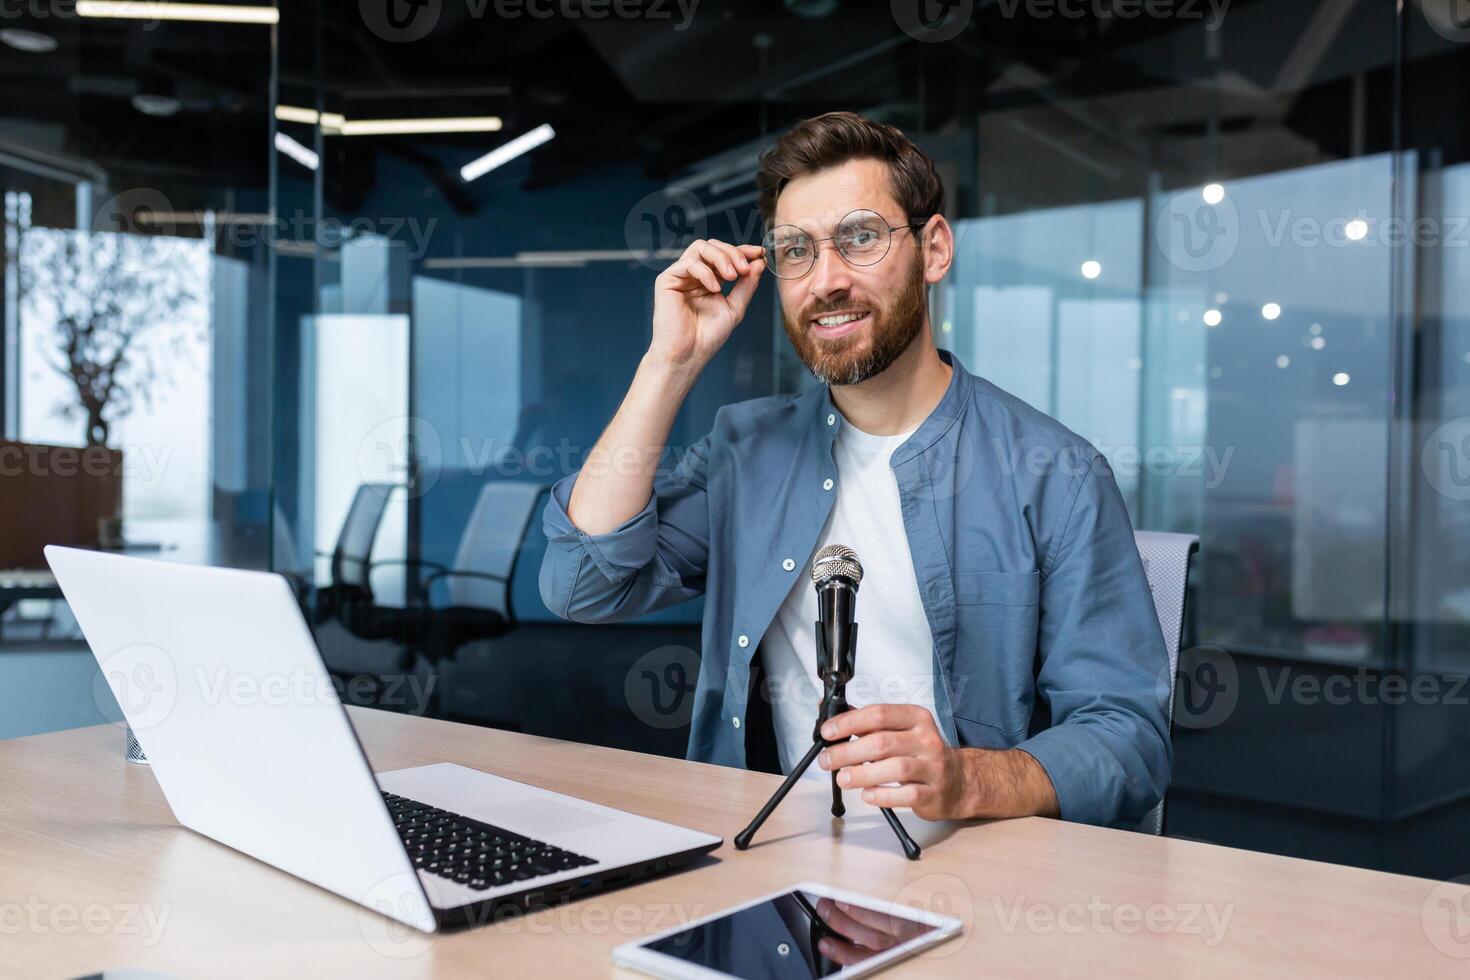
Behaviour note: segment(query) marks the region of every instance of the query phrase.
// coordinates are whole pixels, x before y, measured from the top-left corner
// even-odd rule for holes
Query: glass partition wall
[[[266,254],[259,232],[268,204],[270,29],[160,20],[147,25],[34,5],[5,12],[0,61],[11,97],[0,115],[0,172],[5,208],[4,266],[3,437],[10,442],[3,474],[23,512],[66,497],[70,475],[61,457],[48,466],[45,448],[98,450],[113,454],[101,470],[87,463],[81,476],[108,484],[111,503],[84,527],[51,527],[57,541],[95,544],[100,536],[188,551],[213,562],[255,567],[266,565],[268,381],[264,360],[267,317]],[[0,567],[35,563],[11,538]]]
[[[271,176],[272,537],[276,567],[296,576],[326,656],[350,701],[652,751],[682,754],[698,657],[699,602],[625,625],[589,627],[558,622],[538,599],[544,488],[576,469],[615,409],[648,341],[653,277],[695,237],[757,243],[755,156],[787,125],[826,110],[850,108],[902,127],[940,163],[959,246],[953,270],[930,299],[938,339],[966,365],[1083,434],[1108,456],[1137,527],[1200,535],[1175,702],[1176,767],[1166,830],[1178,836],[1444,878],[1470,870],[1460,835],[1470,778],[1456,744],[1466,736],[1466,500],[1470,498],[1470,327],[1467,33],[1435,3],[1155,5],[1135,15],[1065,17],[1019,5],[953,4],[925,19],[902,5],[706,2],[683,8],[426,4],[392,20],[315,3],[283,5],[276,33]],[[680,414],[667,461],[706,432],[719,405],[810,385],[784,338],[774,290],[767,284]]]
[[[268,245],[271,29],[263,25],[121,18],[70,3],[6,4],[0,14],[0,67],[6,97],[0,105],[0,191],[5,211],[0,273],[4,302],[0,357],[0,739],[122,718],[43,560],[45,544],[97,547],[167,560],[257,568],[269,565],[270,413]]]

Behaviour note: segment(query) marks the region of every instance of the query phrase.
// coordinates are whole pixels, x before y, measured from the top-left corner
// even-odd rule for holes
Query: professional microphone
[[[856,594],[863,575],[862,566],[855,551],[845,545],[836,544],[823,547],[814,557],[810,573],[817,593],[818,603],[817,639],[818,674],[824,681],[832,678],[844,683],[851,679],[854,673],[857,624],[854,619]]]
[[[740,851],[749,847],[755,833],[825,748],[837,744],[840,740],[828,740],[821,733],[822,724],[850,710],[844,690],[855,669],[857,624],[854,618],[856,593],[863,576],[863,569],[854,550],[844,545],[835,544],[821,548],[813,558],[811,573],[818,600],[818,617],[815,627],[817,650],[817,667],[824,689],[813,732],[813,744],[754,818],[733,840]],[[917,860],[921,851],[890,808],[879,808],[910,860]],[[832,816],[841,818],[846,812],[835,770],[832,774]]]

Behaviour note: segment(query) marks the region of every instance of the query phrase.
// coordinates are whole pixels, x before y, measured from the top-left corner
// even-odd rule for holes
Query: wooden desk
[[[914,864],[903,860],[874,810],[850,816],[840,842],[832,832],[824,784],[800,787],[774,815],[750,852],[737,852],[729,842],[777,783],[776,777],[354,708],[353,719],[377,770],[451,760],[719,834],[728,842],[696,869],[469,932],[427,938],[175,825],[150,769],[124,763],[121,726],[104,726],[0,742],[0,971],[11,976],[73,977],[118,967],[150,968],[183,977],[605,976],[611,973],[610,950],[625,941],[807,878],[928,906],[964,918],[966,935],[892,971],[894,977],[1254,975],[1467,976],[1470,954],[1470,887],[1037,819],[957,827]]]

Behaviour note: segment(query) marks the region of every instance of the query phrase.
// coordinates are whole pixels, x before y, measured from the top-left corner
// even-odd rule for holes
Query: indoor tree
[[[57,409],[65,419],[84,418],[86,445],[107,446],[112,426],[142,405],[149,406],[155,387],[167,383],[166,369],[178,362],[190,339],[188,324],[203,322],[193,307],[204,301],[199,242],[163,236],[31,228],[22,235],[18,266],[21,294],[32,323],[48,331],[50,342],[39,345],[49,366],[71,382],[77,397]]]

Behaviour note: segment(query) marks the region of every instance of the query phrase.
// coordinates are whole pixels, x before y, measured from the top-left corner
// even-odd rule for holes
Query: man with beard
[[[828,723],[819,764],[873,805],[906,808],[927,819],[1044,815],[1131,827],[1160,799],[1168,783],[1172,754],[1167,730],[1168,666],[1161,633],[1124,504],[1105,461],[1090,445],[1055,421],[965,370],[953,354],[935,349],[926,289],[944,278],[955,255],[941,184],[931,159],[896,129],[850,113],[830,113],[798,124],[762,156],[756,185],[767,230],[763,246],[697,240],[656,280],[652,341],[620,408],[581,470],[556,484],[543,521],[549,544],[539,580],[544,601],[558,615],[580,622],[617,622],[704,594],[703,648],[687,754],[694,760],[788,772],[809,745],[820,694],[815,651],[816,599],[805,569],[815,551],[834,542],[854,548],[864,565],[856,674],[846,690],[853,709]],[[767,397],[724,407],[670,476],[656,471],[676,414],[702,369],[738,325],[764,272],[776,276],[788,339],[821,384],[801,394]]]

